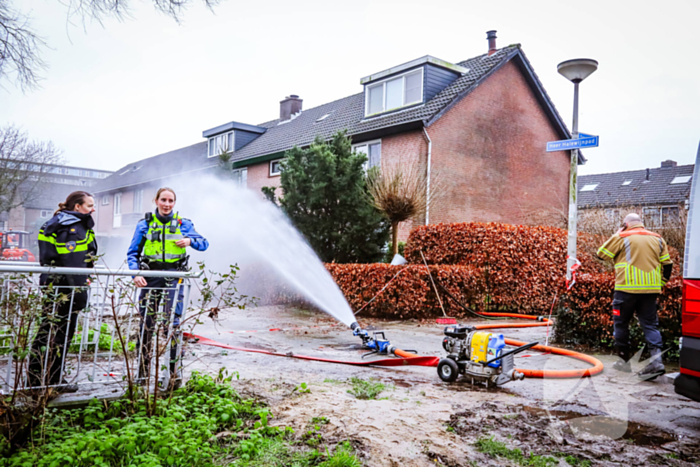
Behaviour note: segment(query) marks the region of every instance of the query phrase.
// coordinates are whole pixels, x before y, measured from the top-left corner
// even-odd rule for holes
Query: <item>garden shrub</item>
[[[28,445],[12,453],[0,443],[0,467],[43,467],[82,466],[117,467],[125,466],[144,467],[182,467],[227,465],[238,467],[296,465],[303,467],[309,466],[360,465],[357,458],[347,443],[340,443],[333,454],[298,447],[291,428],[279,427],[269,425],[272,414],[265,404],[253,399],[244,399],[227,383],[232,377],[225,378],[221,371],[217,379],[194,372],[185,387],[175,391],[170,399],[159,399],[157,414],[147,416],[145,400],[141,399],[135,403],[125,398],[111,402],[94,400],[85,408],[73,410],[50,409],[47,413],[42,424],[35,429]]]
[[[440,307],[425,267],[416,265],[399,266],[378,263],[374,264],[325,264],[327,268],[345,296],[352,309],[356,312],[382,289],[394,276],[399,274],[387,287],[385,291],[380,295],[362,311],[362,316],[369,316],[395,318],[420,318],[440,314]],[[486,289],[482,270],[461,266],[430,266],[431,274],[451,292],[462,303],[480,308]],[[446,310],[453,316],[463,316],[464,312],[447,299],[441,291],[441,297]]]

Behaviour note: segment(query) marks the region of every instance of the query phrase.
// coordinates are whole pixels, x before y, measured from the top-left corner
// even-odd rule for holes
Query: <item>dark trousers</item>
[[[168,330],[170,323],[170,316],[174,307],[173,327],[179,326],[182,313],[184,291],[182,286],[178,287],[178,279],[154,278],[146,278],[147,284],[146,288],[142,289],[139,296],[139,312],[142,318],[139,332],[138,347],[140,356],[139,367],[139,378],[149,378],[151,357],[153,352],[153,335],[156,327],[159,309],[162,305],[163,314],[159,317],[164,320],[163,326]],[[177,360],[177,346],[179,338],[174,333],[170,351],[170,369],[171,375],[175,372]],[[177,291],[177,301],[175,300]]]
[[[87,306],[88,293],[86,288],[75,288],[54,286],[52,290],[48,290],[43,299],[42,310],[38,332],[32,344],[28,370],[28,381],[30,386],[56,385],[61,383],[64,363],[68,348],[73,338],[77,325],[78,314]]]
[[[628,349],[630,344],[629,339],[629,323],[636,312],[637,318],[644,333],[645,339],[650,349],[656,348],[661,350],[662,346],[662,339],[658,327],[657,302],[658,294],[633,294],[620,291],[615,291],[613,301],[613,310],[614,336],[617,348]]]

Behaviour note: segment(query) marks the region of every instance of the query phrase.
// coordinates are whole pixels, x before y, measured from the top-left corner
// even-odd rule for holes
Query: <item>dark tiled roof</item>
[[[579,207],[602,207],[648,205],[667,205],[684,203],[690,194],[691,183],[670,184],[676,176],[693,176],[694,164],[672,167],[662,167],[649,169],[649,181],[646,177],[647,169],[622,172],[579,176],[578,181],[578,199],[577,203]],[[580,191],[585,185],[598,184],[593,191]],[[630,185],[623,185],[623,182],[631,180]]]
[[[118,170],[112,175],[104,179],[92,189],[97,193],[119,188],[126,187],[160,179],[167,177],[216,165],[216,160],[207,158],[207,141],[196,144],[128,164]]]
[[[318,136],[327,139],[340,130],[345,130],[359,142],[364,134],[400,125],[413,123],[429,125],[475,88],[491,73],[516,56],[520,57],[522,66],[526,67],[535,86],[540,89],[541,98],[550,110],[550,117],[563,137],[568,137],[569,133],[518,44],[502,48],[490,56],[486,54],[457,63],[469,70],[424,104],[399,111],[364,119],[364,93],[360,93],[303,111],[293,119],[280,124],[279,119],[257,125],[268,129],[265,133],[234,153],[231,161],[237,162],[281,152],[296,146],[307,146]],[[207,142],[198,144],[166,153],[125,166],[99,184],[95,191],[100,192],[158,179],[193,170],[200,170],[215,166],[217,161],[207,158]],[[137,171],[126,171],[131,166],[142,167]],[[317,120],[328,113],[326,119]]]
[[[241,149],[234,154],[233,161],[240,161],[254,157],[280,152],[296,146],[304,146],[310,144],[318,136],[327,139],[340,130],[347,130],[349,135],[356,135],[408,123],[422,121],[426,123],[472,88],[491,71],[503,64],[519,52],[519,45],[504,47],[491,56],[485,54],[457,64],[470,70],[424,104],[401,111],[364,119],[364,93],[360,93],[304,111],[293,120],[280,124],[278,119],[261,125],[269,128],[266,133]],[[328,117],[317,123],[321,116],[331,113]]]

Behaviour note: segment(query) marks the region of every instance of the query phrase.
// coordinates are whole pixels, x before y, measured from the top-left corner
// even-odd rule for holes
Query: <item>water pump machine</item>
[[[439,377],[446,382],[454,382],[461,374],[470,379],[470,383],[484,382],[487,388],[494,386],[500,386],[510,381],[523,379],[524,375],[516,370],[514,366],[514,355],[535,346],[539,342],[533,342],[505,352],[505,341],[502,334],[496,334],[478,330],[473,326],[457,326],[447,326],[444,330],[443,348],[447,351],[448,356],[440,359],[437,369]]]

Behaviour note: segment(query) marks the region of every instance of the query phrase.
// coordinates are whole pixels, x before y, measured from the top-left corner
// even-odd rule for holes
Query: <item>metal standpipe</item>
[[[168,386],[172,371],[176,378],[182,376],[182,331],[174,323],[179,296],[182,290],[180,325],[186,316],[191,296],[191,279],[201,277],[205,272],[160,271],[95,268],[64,268],[4,262],[0,263],[0,392],[7,394],[15,390],[38,389],[66,384],[86,385],[116,383],[127,384],[127,357],[132,378],[136,383],[142,369],[151,380],[157,372],[164,388]],[[48,274],[54,276],[91,276],[89,284],[82,286],[57,285],[39,287],[36,274]],[[174,287],[154,288],[137,288],[129,281],[119,279],[133,276],[169,278],[178,281]],[[46,344],[40,347],[35,342],[41,328]],[[141,368],[142,354],[146,355],[149,368]],[[160,357],[156,345],[165,343],[165,349]],[[70,324],[75,321],[73,337],[69,337]],[[157,359],[166,370],[155,369]],[[146,320],[142,313],[147,311],[151,318]],[[167,325],[167,332],[156,334]],[[85,292],[87,299],[77,299]],[[146,344],[150,352],[144,353]],[[124,340],[123,349],[119,334]]]

